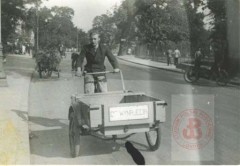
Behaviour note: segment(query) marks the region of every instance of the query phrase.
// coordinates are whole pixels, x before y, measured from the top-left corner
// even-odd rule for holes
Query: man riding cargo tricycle
[[[126,90],[125,87],[122,73],[119,67],[117,59],[112,54],[110,50],[105,46],[100,44],[99,34],[93,32],[90,36],[91,44],[84,46],[79,57],[77,73],[81,75],[83,71],[84,81],[84,88],[85,94],[75,94],[71,96],[71,105],[69,109],[68,117],[70,121],[69,126],[69,137],[71,156],[76,158],[79,154],[80,150],[80,138],[84,135],[90,135],[105,140],[113,140],[126,139],[136,133],[145,132],[146,134],[147,141],[151,150],[157,150],[160,144],[160,123],[165,121],[166,116],[165,110],[166,102],[146,95],[143,93],[136,93]],[[114,91],[108,92],[106,74],[110,74],[112,73],[119,73],[121,77],[122,91]],[[106,56],[113,67],[113,72],[105,71],[104,61]],[[84,70],[81,69],[82,64],[85,57],[87,61]]]

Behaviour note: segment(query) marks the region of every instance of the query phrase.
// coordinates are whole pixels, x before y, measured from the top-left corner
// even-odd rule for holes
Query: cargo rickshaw
[[[125,87],[122,72],[119,72],[121,79],[122,87],[122,91],[113,91],[105,93],[81,94],[75,94],[71,96],[71,104],[68,115],[69,123],[69,138],[71,157],[79,157],[81,136],[90,135],[105,140],[113,140],[113,141],[126,139],[134,134],[141,133],[145,133],[147,142],[149,146],[150,150],[154,151],[158,149],[160,145],[161,136],[160,129],[160,124],[166,121],[166,117],[165,108],[167,104],[165,101],[146,95],[140,92],[134,92],[126,90]],[[115,72],[105,71],[107,72],[87,73],[85,74],[109,74]]]

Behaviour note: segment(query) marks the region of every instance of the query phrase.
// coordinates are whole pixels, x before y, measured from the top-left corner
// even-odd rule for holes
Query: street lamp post
[[[39,8],[39,5],[38,0],[36,2],[36,53],[38,53],[39,49],[39,10],[38,12]]]
[[[79,50],[79,37],[78,28],[77,31],[77,51],[76,52],[80,51]]]
[[[2,50],[3,50],[2,44],[1,31],[1,13],[0,15],[0,87],[4,87],[8,86],[6,77],[3,67],[3,54]],[[0,1],[0,14],[1,12],[1,0]]]

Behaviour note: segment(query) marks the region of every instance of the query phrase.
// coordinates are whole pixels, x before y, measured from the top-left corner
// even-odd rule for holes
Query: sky
[[[73,22],[77,27],[82,29],[87,32],[87,31],[91,29],[92,25],[92,22],[95,17],[96,16],[104,14],[108,13],[107,12],[107,10],[111,10],[115,4],[119,6],[121,4],[122,0],[47,0],[49,1],[44,1],[43,5],[49,7],[49,8],[55,6],[67,6],[73,9],[75,14],[74,13]]]

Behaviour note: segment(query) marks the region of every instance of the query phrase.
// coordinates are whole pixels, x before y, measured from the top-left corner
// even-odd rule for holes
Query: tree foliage
[[[73,46],[76,41],[72,40],[75,35],[76,37],[77,30],[74,26],[71,19],[74,14],[73,10],[71,8],[65,7],[54,7],[50,9],[46,8],[44,8],[40,9],[39,14],[39,46],[43,48],[53,47],[57,47],[61,44],[65,45],[65,46],[69,47]]]
[[[93,21],[93,27],[92,31],[96,31],[100,33],[101,35],[101,40],[102,42],[111,46],[113,46],[114,41],[114,37],[116,33],[117,29],[114,23],[114,21],[111,16],[107,15],[108,14],[104,14],[100,16],[96,16]]]
[[[226,7],[226,1],[224,0],[208,0],[207,2],[207,6],[210,10],[210,13],[212,17],[213,18],[211,23],[212,27],[212,32],[211,30],[210,38],[212,43],[212,47],[214,51],[215,62],[217,63],[223,60],[224,58],[226,61],[227,57],[227,26]]]
[[[58,47],[61,43],[67,47],[77,47],[77,41],[79,45],[86,43],[86,33],[74,26],[72,19],[74,15],[73,9],[66,7],[58,7],[56,6],[51,8],[41,7],[42,0],[2,0],[2,41],[5,46],[7,42],[13,43],[17,41],[21,42],[22,44],[29,43],[30,37],[26,36],[26,32],[34,32],[35,43],[35,47],[38,39],[39,47],[41,49],[48,49],[54,47]],[[16,31],[18,28],[20,32]]]
[[[187,20],[185,16],[184,8],[177,3],[177,1],[170,1],[168,2],[163,0],[159,0],[157,1],[153,1],[152,3],[149,1],[142,5],[148,5],[148,8],[143,11],[139,12],[138,17],[139,15],[139,19],[137,19],[138,34],[140,38],[141,39],[147,43],[152,43],[156,44],[165,43],[168,41],[171,41],[177,43],[183,40],[187,40],[189,36],[188,35],[188,27]],[[144,8],[141,6],[139,6],[139,8]]]
[[[35,43],[37,43],[37,35],[38,37],[38,41],[40,50],[41,49],[46,49],[55,48],[59,47],[60,44],[62,44],[66,47],[77,47],[77,43],[79,39],[80,39],[78,35],[80,30],[76,27],[75,27],[72,21],[73,15],[74,17],[74,12],[72,8],[66,7],[59,7],[55,6],[51,8],[45,8],[47,7],[39,8],[35,5],[33,8],[29,9],[27,14],[27,18],[29,18],[27,22],[28,28],[32,29],[34,30],[35,38]],[[83,35],[84,33],[85,32],[81,31],[83,33],[79,33]]]
[[[19,21],[23,19],[24,15],[24,2],[21,0],[15,1],[17,0],[2,0],[1,18],[2,23],[1,27],[2,33],[2,40],[3,46],[5,46],[7,42],[7,41],[12,42],[14,41],[15,30],[17,26],[20,22]]]
[[[184,4],[187,14],[188,21],[189,25],[190,43],[190,55],[193,56],[194,56],[195,51],[197,51],[199,47],[200,48],[206,53],[209,48],[208,36],[208,32],[207,31],[204,27],[204,13],[202,12],[200,12],[204,6],[204,0],[193,0],[195,1],[189,0],[184,0]]]

